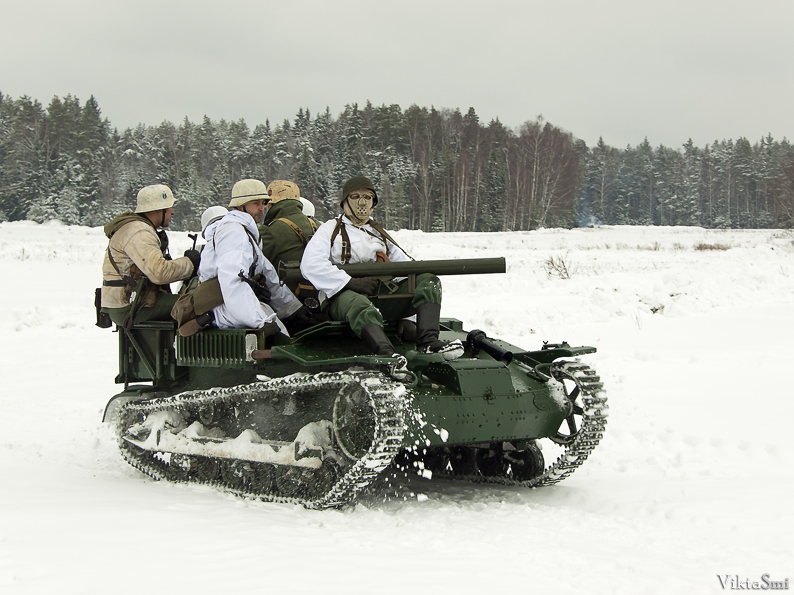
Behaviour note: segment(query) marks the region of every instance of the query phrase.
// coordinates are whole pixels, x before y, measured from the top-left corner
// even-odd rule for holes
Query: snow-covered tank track
[[[228,388],[185,392],[171,397],[126,403],[119,412],[116,428],[121,455],[133,466],[154,479],[211,486],[243,497],[279,502],[297,503],[312,509],[335,508],[350,504],[390,464],[401,448],[406,429],[404,417],[410,394],[403,386],[376,372],[347,372],[303,374]],[[305,423],[292,440],[284,440],[284,435],[268,435],[258,423],[265,415],[273,417],[274,403],[278,405],[281,419],[291,421],[303,414]],[[318,417],[316,411],[326,412]]]

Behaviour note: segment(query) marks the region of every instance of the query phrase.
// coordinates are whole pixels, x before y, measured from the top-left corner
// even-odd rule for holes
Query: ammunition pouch
[[[169,285],[160,286],[152,284],[151,282],[144,282],[144,283],[141,289],[141,296],[140,298],[139,307],[153,307],[158,295],[160,292],[167,293],[171,293]]]
[[[95,294],[96,326],[100,328],[110,328],[113,324],[109,314],[101,311],[102,305],[101,307],[102,289],[96,287]]]

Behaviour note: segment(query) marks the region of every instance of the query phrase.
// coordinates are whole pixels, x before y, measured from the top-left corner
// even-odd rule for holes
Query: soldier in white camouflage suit
[[[294,317],[306,319],[308,311],[286,286],[280,284],[278,276],[273,266],[263,254],[257,225],[264,216],[266,203],[270,200],[265,184],[256,179],[243,179],[234,185],[227,215],[205,228],[206,244],[203,249],[198,281],[203,283],[217,276],[224,302],[212,310],[217,328],[262,328],[266,325],[277,326],[283,333],[288,334],[281,320]]]
[[[348,321],[352,329],[375,354],[396,357],[404,363],[406,359],[398,355],[384,330],[384,315],[367,297],[386,293],[375,277],[354,278],[334,265],[352,263],[369,263],[381,261],[407,261],[411,258],[400,248],[383,228],[370,218],[373,209],[379,202],[371,180],[357,175],[344,184],[341,203],[343,214],[321,225],[307,245],[301,263],[301,272],[327,300],[325,306],[332,319]],[[419,352],[440,354],[449,361],[463,355],[463,344],[458,340],[447,342],[439,339],[441,283],[437,276],[425,272],[417,276],[414,299],[400,311],[390,313],[396,320],[416,313],[416,347]],[[399,376],[400,363],[392,375]]]

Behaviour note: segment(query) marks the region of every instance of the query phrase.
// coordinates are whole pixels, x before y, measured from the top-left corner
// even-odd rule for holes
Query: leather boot
[[[464,353],[463,343],[457,339],[452,342],[439,340],[440,312],[441,308],[440,304],[427,302],[417,306],[416,311],[417,320],[416,343],[417,351],[424,353],[440,353],[446,361],[453,360],[458,358]]]
[[[180,336],[186,337],[194,335],[198,332],[212,325],[215,319],[213,311],[211,310],[199,316],[184,323],[178,330]]]
[[[364,326],[361,331],[361,337],[371,352],[377,355],[390,356],[396,352],[391,342],[385,333],[384,329],[381,326],[371,323]]]

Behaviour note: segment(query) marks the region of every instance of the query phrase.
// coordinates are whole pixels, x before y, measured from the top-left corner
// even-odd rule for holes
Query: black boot
[[[457,339],[452,342],[439,340],[440,312],[441,308],[440,304],[427,302],[417,306],[416,311],[417,320],[416,343],[417,351],[424,353],[439,353],[447,360],[453,360],[458,358],[464,353],[463,343]]]
[[[384,328],[371,322],[363,327],[361,333],[361,337],[371,352],[377,355],[381,355],[390,357],[396,352],[391,342],[385,333]]]
[[[373,323],[364,326],[361,331],[361,337],[371,352],[377,355],[393,358],[396,360],[389,370],[391,376],[395,379],[402,382],[408,381],[412,377],[407,373],[407,359],[403,356],[397,353],[382,327]]]

